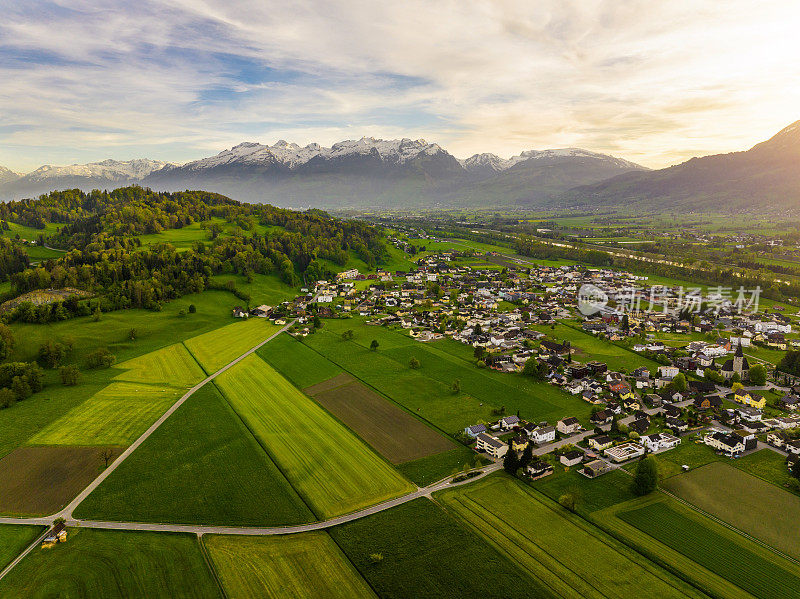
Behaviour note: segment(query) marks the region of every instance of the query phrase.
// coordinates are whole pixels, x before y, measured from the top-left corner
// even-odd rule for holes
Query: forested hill
[[[95,294],[94,309],[111,310],[132,307],[158,309],[163,302],[213,287],[212,276],[231,272],[247,277],[256,274],[275,274],[291,286],[327,277],[354,256],[373,268],[387,260],[388,254],[381,230],[363,222],[336,220],[319,211],[296,212],[267,205],[241,203],[218,194],[196,191],[168,193],[128,186],[110,192],[70,190],[50,193],[37,199],[0,204],[0,216],[4,230],[12,223],[43,230],[38,243],[65,250],[56,258],[43,260],[37,265],[31,265],[21,246],[7,238],[0,238],[0,279],[12,282],[9,297],[32,290],[71,287]],[[90,309],[86,303],[74,300],[39,306],[22,303],[15,311],[1,315],[5,321],[16,319],[41,322],[67,318]],[[206,235],[180,251],[168,243],[143,244],[140,236],[185,228],[199,222]]]

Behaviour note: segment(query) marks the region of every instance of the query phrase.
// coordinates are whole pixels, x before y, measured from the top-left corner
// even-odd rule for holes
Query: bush
[[[412,369],[417,369],[420,367],[420,363],[418,359],[414,357],[412,357],[409,361],[409,367]]]
[[[191,314],[197,313],[196,312],[196,307],[194,304],[190,304],[188,308],[188,312]]]
[[[73,386],[77,385],[80,379],[80,372],[77,366],[71,363],[70,365],[62,366],[59,370],[60,377],[63,385],[68,386]]]
[[[2,388],[0,391],[0,408],[6,408],[10,407],[16,403],[16,396],[13,391],[7,388]]]
[[[61,363],[68,353],[69,349],[66,345],[49,340],[41,345],[38,352],[40,361],[48,368],[55,368]]]
[[[575,496],[571,493],[567,493],[560,496],[558,500],[559,504],[566,509],[573,511],[575,510]]]
[[[108,368],[114,364],[117,358],[106,348],[100,348],[93,352],[88,354],[86,358],[88,368]]]

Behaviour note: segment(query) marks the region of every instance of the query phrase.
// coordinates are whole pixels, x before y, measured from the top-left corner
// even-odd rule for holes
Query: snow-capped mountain
[[[126,161],[118,161],[109,159],[104,161],[85,164],[76,164],[64,166],[43,165],[22,178],[28,181],[37,182],[52,179],[71,178],[69,177],[103,180],[111,182],[124,181],[139,181],[154,171],[163,168],[168,163],[144,159],[137,159]]]
[[[5,167],[0,166],[0,184],[7,183],[18,179],[23,176]]]
[[[51,190],[77,187],[86,190],[95,188],[106,189],[137,183],[159,190],[203,189],[218,192],[243,201],[267,202],[286,207],[413,207],[433,205],[480,205],[499,202],[508,203],[532,201],[542,194],[549,195],[576,185],[591,183],[640,167],[619,159],[578,149],[531,151],[506,159],[490,154],[478,154],[460,162],[440,146],[422,139],[385,140],[366,137],[342,141],[328,147],[314,143],[303,146],[282,140],[270,145],[253,142],[244,142],[211,156],[180,165],[146,160],[116,161],[110,160],[82,165],[58,166],[46,165],[9,183],[0,183],[0,199],[31,197]],[[533,186],[542,184],[542,189],[530,189],[530,171],[545,171],[547,177],[533,178]]]

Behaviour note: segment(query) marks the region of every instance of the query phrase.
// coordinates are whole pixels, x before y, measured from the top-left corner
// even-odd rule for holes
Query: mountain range
[[[420,139],[383,140],[371,138],[342,141],[327,147],[316,144],[301,146],[281,140],[271,146],[247,141],[209,157],[181,165],[143,159],[120,162],[111,160],[75,166],[43,166],[23,176],[0,167],[0,199],[29,198],[56,188],[113,188],[137,183],[158,190],[206,189],[244,201],[265,202],[291,208],[390,208],[514,206],[525,207],[586,206],[632,206],[713,210],[739,209],[758,204],[789,208],[800,208],[800,120],[748,151],[697,158],[665,169],[651,170],[620,158],[576,148],[525,151],[508,159],[487,152],[459,160],[439,145]]]

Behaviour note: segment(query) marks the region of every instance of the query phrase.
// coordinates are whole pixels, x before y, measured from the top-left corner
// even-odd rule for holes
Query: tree
[[[96,322],[100,320],[102,315],[102,312],[99,305],[98,305],[93,312],[93,321]]]
[[[188,312],[191,314],[197,313],[196,312],[196,307],[194,304],[190,304],[188,308]]]
[[[512,475],[515,475],[520,466],[519,458],[514,450],[510,446],[508,451],[505,455],[503,463],[503,467],[506,472]]]
[[[104,461],[104,467],[107,468],[109,464],[109,462],[113,457],[113,451],[110,449],[104,449],[101,453],[101,457]]]
[[[138,332],[136,328],[130,328],[128,336],[131,341],[132,341],[136,340],[138,336]]]
[[[376,351],[379,346],[379,345],[378,341],[373,339],[370,344],[370,350],[372,351]]]
[[[39,351],[39,359],[47,368],[56,368],[66,356],[68,349],[65,345],[49,340],[40,346]]]
[[[342,333],[342,340],[352,340],[354,337],[354,332],[352,329],[348,329]]]
[[[794,462],[791,471],[792,476],[797,479],[800,479],[800,459],[799,459]]]
[[[452,384],[451,387],[451,392],[455,395],[459,394],[461,391],[461,386],[460,379],[455,379]]]
[[[59,374],[63,385],[68,386],[73,386],[77,385],[80,379],[80,372],[78,368],[75,364],[70,364],[62,367],[59,370]]]
[[[541,381],[545,379],[548,371],[547,365],[538,361],[534,356],[527,359],[523,368],[523,374],[537,381]]]
[[[565,493],[559,497],[558,501],[561,506],[570,511],[575,511],[575,507],[576,503],[575,499],[575,495],[571,493]]]
[[[532,462],[533,456],[533,452],[532,454],[533,448],[532,443],[528,443],[523,452],[520,458],[520,468],[524,469]]]
[[[672,382],[673,388],[677,391],[682,393],[686,391],[687,387],[687,383],[685,375],[683,373],[679,373],[673,378]]]
[[[761,386],[765,384],[767,376],[766,369],[763,364],[755,364],[749,368],[749,379],[750,383],[757,386]]]
[[[743,384],[739,381],[735,381],[731,386],[731,389],[734,393],[744,388]]]
[[[416,357],[412,357],[409,361],[409,367],[412,369],[417,369],[420,367],[420,363],[418,359]]]
[[[740,373],[736,372],[732,375],[731,380],[734,385],[740,383],[741,379]]]
[[[0,323],[0,361],[5,360],[10,354],[14,346],[15,340],[12,332],[10,328],[4,324]]]
[[[486,362],[482,360],[478,360],[476,363],[476,366],[481,369],[486,367]]]
[[[321,320],[319,316],[318,315],[314,315],[313,320],[313,327],[317,329],[322,328],[323,325]]]
[[[478,360],[482,360],[487,352],[483,346],[476,346],[473,353],[474,358]]]
[[[651,493],[656,489],[658,480],[656,462],[652,456],[645,456],[638,463],[632,487],[632,491],[637,495],[642,496]]]
[[[88,368],[108,368],[115,363],[116,357],[106,348],[99,348],[86,356]]]
[[[473,330],[473,334],[476,335],[481,335],[483,331],[481,326],[480,323],[477,323],[474,328]]]
[[[11,389],[3,387],[5,388],[0,389],[0,408],[6,408],[10,407],[16,403],[16,395]]]

